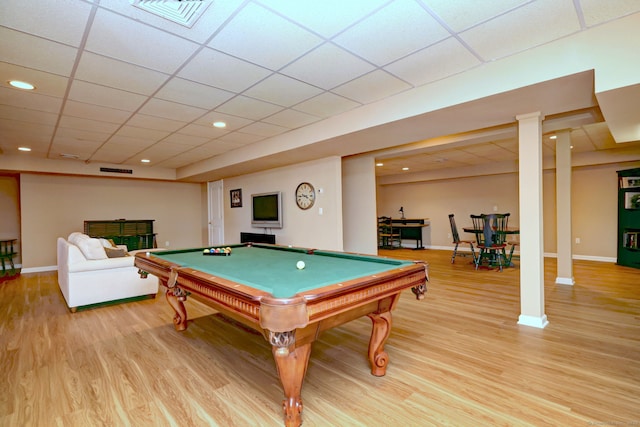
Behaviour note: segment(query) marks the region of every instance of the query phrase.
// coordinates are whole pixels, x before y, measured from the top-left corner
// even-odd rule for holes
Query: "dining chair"
[[[453,252],[451,259],[451,263],[454,263],[456,256],[468,256],[467,252],[462,252],[458,253],[458,248],[460,244],[469,244],[471,252],[471,255],[473,259],[473,263],[475,264],[476,258],[474,246],[474,241],[470,240],[461,240],[458,232],[454,216],[454,214],[449,214],[448,216],[450,221],[451,233],[453,240],[453,244],[455,244]]]
[[[378,218],[378,246],[381,248],[391,249],[394,248],[401,248],[401,242],[400,229],[393,229],[391,218],[382,216]]]
[[[506,264],[506,232],[508,224],[509,214],[483,214],[481,215],[471,215],[472,222],[475,230],[479,230],[476,234],[477,242],[477,246],[479,253],[476,259],[476,270],[481,265],[483,259],[487,259],[490,266],[498,264],[500,272],[503,270],[503,260]]]

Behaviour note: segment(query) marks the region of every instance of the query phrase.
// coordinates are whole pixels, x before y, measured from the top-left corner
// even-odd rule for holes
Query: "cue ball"
[[[304,261],[298,261],[296,264],[297,269],[301,269],[300,270],[305,268],[305,264]]]

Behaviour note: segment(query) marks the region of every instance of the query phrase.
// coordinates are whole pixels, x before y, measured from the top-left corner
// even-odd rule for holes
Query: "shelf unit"
[[[84,233],[92,237],[100,237],[113,240],[117,245],[126,245],[129,251],[140,249],[157,248],[156,235],[153,230],[153,224],[154,220],[131,220],[119,219],[117,220],[92,220],[84,221]]]
[[[630,267],[640,268],[640,168],[631,169],[618,171],[618,249],[617,264]]]

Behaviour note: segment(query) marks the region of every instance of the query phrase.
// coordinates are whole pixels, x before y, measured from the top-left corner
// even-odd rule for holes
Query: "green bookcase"
[[[640,268],[640,168],[631,169],[618,171],[618,245],[617,264],[630,267]]]
[[[111,239],[117,244],[122,245],[126,245],[129,251],[133,250],[142,249],[153,248],[157,247],[156,239],[156,235],[153,230],[153,226],[154,220],[132,220],[120,219],[118,220],[92,220],[84,221],[84,233],[92,237],[99,237]]]

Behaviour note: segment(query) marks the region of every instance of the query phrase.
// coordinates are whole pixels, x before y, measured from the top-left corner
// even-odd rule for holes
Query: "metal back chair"
[[[459,235],[455,221],[454,214],[448,214],[450,224],[454,247],[453,253],[451,259],[451,263],[454,263],[456,256],[468,256],[467,252],[462,252],[458,253],[458,248],[460,244],[469,244],[474,264],[475,264],[476,258],[474,246],[474,241],[470,240],[461,240]]]

